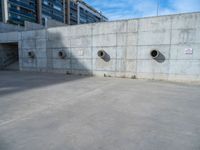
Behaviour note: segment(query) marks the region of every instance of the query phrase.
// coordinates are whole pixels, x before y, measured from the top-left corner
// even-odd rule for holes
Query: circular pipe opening
[[[66,55],[65,51],[59,51],[58,54],[59,57],[63,59],[67,56]]]
[[[99,50],[97,54],[100,58],[105,58],[106,52],[103,50]]]
[[[155,59],[156,58],[159,56],[159,51],[157,50],[152,50],[150,53],[151,57]]]
[[[34,58],[35,56],[34,52],[33,51],[29,51],[28,54],[29,59],[30,58]]]

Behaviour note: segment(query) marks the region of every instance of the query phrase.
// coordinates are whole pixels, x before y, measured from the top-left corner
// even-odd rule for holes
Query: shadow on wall
[[[74,40],[70,38],[70,39],[62,37],[61,36],[59,33],[49,34],[48,32],[48,37],[55,37],[57,37],[52,40],[52,38],[51,39],[47,39],[47,51],[46,49],[47,57],[47,69],[52,72],[58,72],[65,73],[68,75],[72,75],[87,76],[91,76],[92,74],[92,58],[91,60],[92,51],[91,47],[71,47],[71,41]],[[89,52],[88,50],[89,48]]]
[[[26,58],[21,61],[26,61],[26,59],[34,59],[38,62],[42,62],[47,61],[47,65],[46,68],[42,67],[43,63],[39,63],[33,68],[29,68],[37,71],[42,69],[46,69],[46,71],[51,72],[51,74],[47,73],[40,73],[18,72],[20,73],[12,72],[1,72],[0,77],[0,97],[3,96],[32,89],[40,88],[62,83],[75,81],[76,80],[80,80],[84,78],[90,77],[92,74],[91,70],[92,64],[92,60],[86,57],[85,54],[84,48],[76,47],[73,52],[69,44],[66,48],[65,40],[63,40],[59,34],[47,35],[57,37],[52,41],[47,41],[47,44],[51,43],[52,47],[47,46],[46,53],[47,57],[42,57],[43,55],[38,51],[33,58]],[[53,74],[55,73],[63,73],[61,74]],[[64,72],[67,75],[63,75]],[[74,55],[75,52],[77,56]],[[31,61],[31,63],[33,62],[35,61]],[[91,51],[91,46],[90,49]],[[27,56],[28,57],[28,53]]]

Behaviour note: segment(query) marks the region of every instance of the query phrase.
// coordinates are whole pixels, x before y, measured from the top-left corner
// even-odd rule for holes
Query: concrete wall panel
[[[180,44],[182,45],[178,44],[180,45],[172,45],[171,48],[170,55],[170,59],[175,60],[194,60],[199,59],[200,61],[200,44]],[[188,49],[192,49],[192,53],[186,53],[187,48]]]
[[[172,29],[195,29],[200,28],[200,14],[198,13],[190,13],[188,14],[184,14],[171,16],[172,20]]]
[[[18,40],[22,37],[19,36],[18,32],[9,32],[7,33],[0,33],[0,43],[5,43],[18,42]]]
[[[106,34],[102,35],[94,35],[93,38],[93,44],[94,48],[96,46],[102,47],[103,46],[116,46],[117,44],[117,38],[116,34]]]
[[[22,48],[25,49],[30,49],[31,50],[36,48],[36,40],[23,40],[22,43]]]
[[[172,30],[172,36],[171,40],[172,38],[171,44],[184,44],[191,43],[195,44],[196,43],[200,43],[200,29],[193,29],[187,28],[189,29]]]
[[[140,19],[139,22],[139,32],[152,31],[163,31],[170,30],[171,28],[171,17],[169,16],[165,16],[167,17],[156,17],[148,18]]]
[[[97,23],[93,25],[93,35],[106,34],[120,33],[124,33],[127,32],[127,22],[125,21],[117,21],[115,22],[108,22],[100,23],[102,24]]]
[[[118,77],[141,78],[148,79],[173,80],[200,81],[200,13],[191,13],[187,14],[183,14],[153,17],[129,20],[116,21],[83,25],[67,26],[46,29],[12,33],[0,34],[0,42],[8,40],[6,42],[15,41],[21,43],[19,47],[21,56],[20,58],[21,70],[60,72],[61,73],[90,74],[111,77],[109,76]],[[150,55],[150,51],[154,49],[159,50],[161,53],[158,58],[154,59]],[[36,52],[37,57],[33,60],[28,59],[27,51],[32,50]],[[102,59],[97,56],[98,50],[102,50],[106,51],[106,59]],[[65,59],[58,58],[58,52],[63,49],[67,55]],[[191,51],[186,53],[186,49]]]
[[[157,45],[166,44],[170,44],[171,40],[170,42],[170,31],[163,30],[161,31],[155,31],[143,32],[139,32],[138,37],[138,45]]]
[[[71,38],[71,45],[69,46],[74,47],[91,47],[92,45],[92,40],[91,36],[85,36],[85,37]]]
[[[138,25],[139,19],[136,20],[129,20],[127,21],[128,25],[127,28],[127,32],[130,33],[135,32],[133,33],[138,32]]]

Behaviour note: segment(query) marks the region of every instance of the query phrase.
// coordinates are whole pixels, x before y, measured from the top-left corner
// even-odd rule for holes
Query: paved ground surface
[[[196,85],[192,85],[152,81],[145,81],[125,79],[102,78],[74,77],[44,73],[44,74],[16,72],[0,72],[0,150],[200,150],[200,86]]]

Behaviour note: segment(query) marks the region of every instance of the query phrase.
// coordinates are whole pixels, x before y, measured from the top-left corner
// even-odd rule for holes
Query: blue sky
[[[157,13],[157,0],[83,0],[86,2],[97,9],[98,10],[102,11],[104,15],[106,15],[109,19],[110,20],[115,20],[133,18],[144,17],[151,16],[155,16]],[[191,12],[200,11],[200,0],[158,0],[160,1],[159,10],[159,15],[164,15],[178,13]]]

